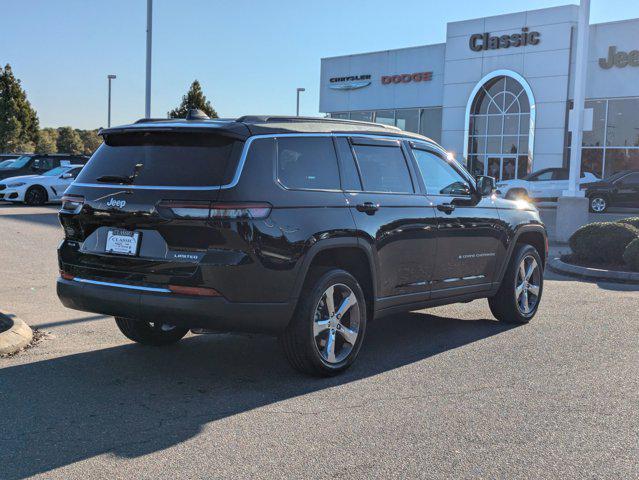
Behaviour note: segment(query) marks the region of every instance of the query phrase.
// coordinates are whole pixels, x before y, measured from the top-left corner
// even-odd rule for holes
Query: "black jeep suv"
[[[368,322],[388,314],[486,297],[497,320],[526,323],[534,316],[540,303],[548,238],[535,208],[526,203],[499,199],[493,194],[494,180],[488,176],[475,179],[432,140],[394,128],[363,122],[287,117],[243,117],[233,121],[204,119],[191,113],[185,120],[143,120],[131,125],[101,130],[104,142],[65,194],[59,217],[66,236],[59,249],[58,295],[66,307],[113,316],[125,336],[142,344],[164,345],[179,341],[190,329],[221,331],[262,331],[279,335],[289,361],[299,371],[327,376],[346,369],[357,358]]]

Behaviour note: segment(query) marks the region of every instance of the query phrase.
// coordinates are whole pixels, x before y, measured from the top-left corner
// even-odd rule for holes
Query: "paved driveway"
[[[178,345],[162,349],[139,346],[126,341],[109,318],[64,309],[53,292],[57,271],[55,248],[61,236],[54,209],[0,206],[0,308],[14,313],[49,335],[38,346],[12,358],[0,359],[0,480],[34,477],[46,479],[335,478],[636,478],[639,471],[639,290],[612,284],[581,283],[549,274],[540,311],[531,324],[514,328],[494,322],[484,300],[396,316],[371,324],[359,361],[346,375],[326,380],[304,377],[290,370],[274,338],[244,335],[189,336]]]

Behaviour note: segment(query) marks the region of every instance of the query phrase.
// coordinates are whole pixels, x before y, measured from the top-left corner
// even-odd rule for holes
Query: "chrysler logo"
[[[361,75],[341,77],[334,77],[329,79],[330,84],[329,88],[337,90],[350,90],[362,88],[367,86],[371,84],[371,75],[367,74],[365,75]]]
[[[118,208],[122,209],[126,205],[126,201],[124,200],[118,200],[114,198],[111,198],[106,204],[107,207]]]

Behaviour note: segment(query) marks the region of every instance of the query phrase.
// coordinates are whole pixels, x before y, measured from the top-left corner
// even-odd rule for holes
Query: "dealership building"
[[[520,177],[543,168],[569,166],[571,133],[571,113],[575,76],[575,59],[579,6],[564,6],[448,23],[445,43],[321,59],[320,111],[332,117],[385,123],[428,136],[440,143],[476,174],[487,174],[503,180]],[[590,25],[581,170],[605,176],[624,169],[639,168],[639,18],[622,21]]]

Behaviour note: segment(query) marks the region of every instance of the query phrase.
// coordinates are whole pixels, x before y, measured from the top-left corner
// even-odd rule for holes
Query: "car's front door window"
[[[424,183],[427,194],[434,195],[465,196],[471,194],[471,188],[468,181],[464,178],[445,160],[434,153],[429,151],[414,148],[413,152]]]

